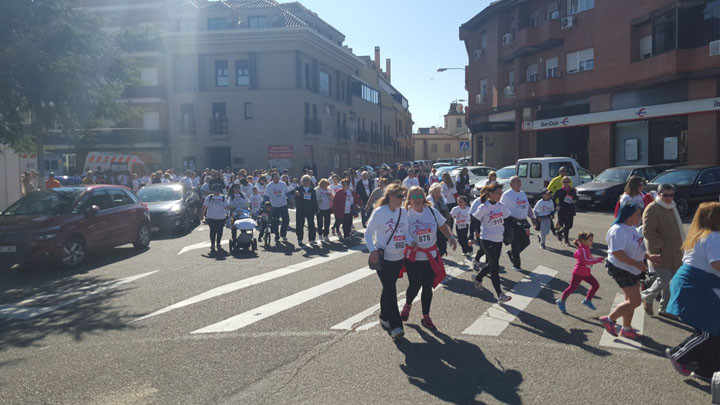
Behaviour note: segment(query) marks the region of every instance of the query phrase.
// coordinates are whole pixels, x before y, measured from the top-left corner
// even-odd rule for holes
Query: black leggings
[[[347,238],[351,236],[351,232],[353,220],[353,215],[351,214],[345,214],[343,218],[341,224],[342,222],[343,237]]]
[[[399,312],[397,302],[397,290],[396,285],[399,273],[403,265],[404,259],[394,261],[381,260],[381,268],[377,272],[382,285],[382,291],[380,299],[380,319],[389,322],[391,329],[403,327]]]
[[[458,242],[461,246],[463,254],[464,253],[472,253],[472,249],[468,245],[468,228],[466,224],[464,228],[460,228],[456,225],[456,231],[458,238]]]
[[[494,242],[486,240],[481,240],[481,244],[487,258],[487,264],[475,278],[480,281],[489,273],[494,289],[499,296],[502,292],[499,276],[499,261],[502,250],[502,242]]]
[[[558,216],[558,223],[563,227],[557,231],[558,238],[563,237],[565,242],[569,242],[569,234],[570,230],[573,226],[574,218],[573,212],[563,211],[559,211]]]
[[[421,288],[422,288],[421,300],[422,306],[422,315],[429,315],[433,293],[432,288],[434,277],[434,273],[429,261],[425,260],[418,260],[414,262],[406,261],[406,268],[409,280],[409,285],[406,296],[406,302],[411,305]]]
[[[326,210],[319,210],[316,215],[317,219],[317,230],[319,235],[326,237],[329,235],[330,226],[331,208]]]
[[[206,218],[206,222],[207,222],[210,229],[210,235],[211,247],[215,246],[220,247],[221,240],[222,238],[225,221],[224,219],[214,219]]]

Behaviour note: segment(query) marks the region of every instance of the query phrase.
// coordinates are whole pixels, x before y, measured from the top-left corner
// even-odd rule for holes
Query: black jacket
[[[559,205],[559,214],[564,215],[575,215],[575,209],[574,205],[577,200],[577,194],[575,188],[571,188],[569,192],[566,192],[565,189],[561,188],[554,195],[553,200],[558,207]],[[569,197],[567,202],[565,201],[565,197]]]
[[[359,181],[356,186],[355,190],[362,200],[366,204],[371,194],[375,187],[374,181],[372,179],[368,179],[368,183],[370,192],[370,194],[366,193],[362,180]]]
[[[469,175],[458,175],[457,178],[456,185],[456,189],[459,195],[463,195],[469,197],[470,195],[470,184]]]
[[[308,192],[311,195],[309,200],[305,198],[305,193],[304,188],[301,186],[295,190],[295,194],[296,214],[299,215],[305,214],[306,215],[314,215],[318,210],[317,198],[315,190],[310,186]]]

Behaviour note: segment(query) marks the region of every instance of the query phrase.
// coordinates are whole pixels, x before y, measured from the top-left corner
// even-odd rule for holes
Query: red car
[[[33,192],[17,201],[0,214],[0,270],[9,268],[17,263],[34,262],[47,259],[58,262],[66,267],[75,267],[81,264],[90,253],[132,242],[137,249],[145,249],[149,245],[151,232],[148,208],[127,187],[107,185],[93,185],[78,187],[65,187]]]

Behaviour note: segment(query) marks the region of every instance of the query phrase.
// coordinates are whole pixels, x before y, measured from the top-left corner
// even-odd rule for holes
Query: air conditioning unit
[[[477,60],[484,60],[486,52],[486,49],[484,48],[480,48],[482,49],[476,49],[474,52],[474,59]]]
[[[503,46],[508,46],[513,44],[514,37],[513,33],[505,33],[503,36]]]
[[[565,30],[573,28],[575,26],[576,22],[575,16],[566,16],[568,17],[563,17],[561,20],[561,29]]]
[[[476,97],[476,104],[484,104],[486,101],[486,94],[477,94]]]
[[[515,95],[515,87],[514,85],[510,85],[504,88],[504,93],[506,97],[514,97]]]
[[[720,56],[720,40],[716,40],[709,43],[710,56]]]

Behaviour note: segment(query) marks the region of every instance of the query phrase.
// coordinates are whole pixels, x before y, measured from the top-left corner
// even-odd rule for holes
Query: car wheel
[[[85,244],[80,238],[73,238],[66,241],[63,246],[61,260],[62,265],[68,268],[73,268],[79,266],[85,259],[87,253]]]
[[[150,242],[151,234],[150,228],[147,223],[142,223],[138,229],[136,239],[133,244],[136,249],[143,249],[147,248]]]
[[[184,232],[190,232],[192,228],[192,222],[189,216],[189,214],[187,214],[183,217],[182,224],[182,228]]]
[[[680,197],[675,200],[678,212],[681,218],[686,216],[689,212],[689,202],[687,198],[685,197]]]

